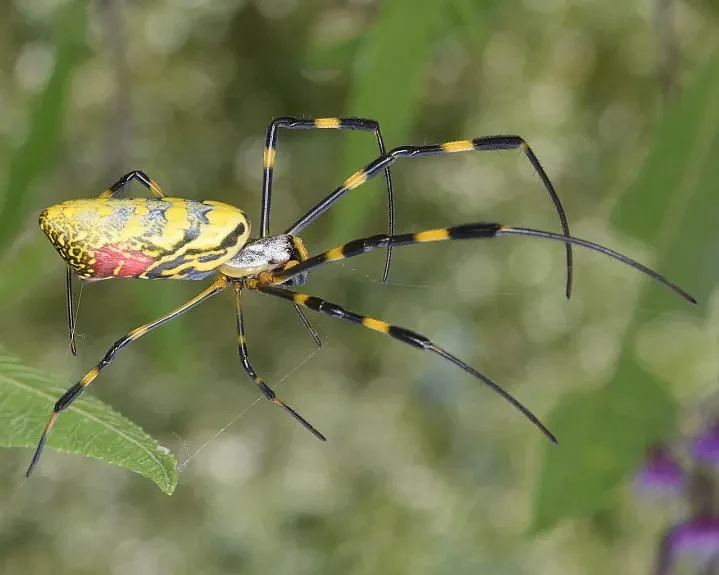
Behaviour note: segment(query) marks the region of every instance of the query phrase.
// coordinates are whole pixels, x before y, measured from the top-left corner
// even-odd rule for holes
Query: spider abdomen
[[[68,266],[81,278],[92,281],[115,277],[147,279],[200,279],[209,275],[234,256],[245,244],[249,235],[250,225],[244,213],[238,208],[217,201],[200,201],[166,197],[162,198],[103,198],[72,200],[49,207],[40,214],[39,221],[40,227]]]

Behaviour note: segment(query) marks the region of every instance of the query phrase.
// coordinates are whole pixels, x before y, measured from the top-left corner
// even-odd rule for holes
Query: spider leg
[[[538,418],[515,398],[496,383],[461,360],[447,351],[441,348],[424,336],[408,329],[366,316],[359,315],[327,301],[316,297],[291,291],[285,288],[262,284],[256,279],[246,280],[245,286],[251,290],[290,301],[334,318],[348,321],[387,335],[401,342],[419,349],[432,352],[457,366],[467,373],[478,379],[490,387],[519,411],[543,433],[552,443],[557,443],[557,439],[541,422]]]
[[[296,235],[327,210],[348,192],[358,187],[377,175],[381,171],[385,170],[400,158],[414,158],[473,151],[484,151],[514,149],[521,149],[539,176],[552,201],[559,216],[564,236],[570,237],[567,219],[562,205],[550,180],[533,151],[524,139],[517,135],[494,135],[467,140],[453,141],[435,145],[413,146],[403,146],[394,148],[387,153],[381,155],[351,176],[342,184],[313,207],[284,232],[287,234]],[[566,242],[566,255],[567,269],[566,292],[567,299],[571,296],[573,260],[571,242]]]
[[[155,328],[168,322],[226,288],[228,281],[225,276],[220,276],[213,284],[195,297],[176,309],[156,320],[138,327],[116,341],[92,370],[86,373],[80,381],[67,390],[65,394],[57,401],[41,436],[32,460],[26,473],[27,478],[31,476],[38,462],[48,435],[60,412],[68,408],[77,398],[113,360],[118,351]]]
[[[299,414],[299,413],[276,396],[275,392],[266,384],[262,378],[258,376],[251,364],[249,358],[246,342],[243,313],[241,303],[241,285],[235,285],[235,303],[237,320],[238,342],[239,353],[243,367],[247,374],[255,383],[266,398],[282,408],[286,411],[316,437],[322,441],[326,441],[326,437]]]
[[[330,262],[358,256],[377,248],[382,248],[389,244],[398,246],[449,240],[486,239],[509,235],[529,236],[552,240],[580,246],[604,254],[637,270],[669,288],[691,303],[696,304],[696,300],[684,290],[655,271],[632,259],[604,246],[582,239],[534,229],[506,226],[495,223],[472,223],[448,228],[428,230],[415,233],[401,234],[393,236],[377,235],[354,240],[312,257],[290,268],[272,273],[264,276],[263,283],[281,284],[301,274]]]
[[[312,325],[304,312],[300,306],[293,304],[293,306],[305,328],[313,339],[317,347],[321,348],[323,344],[318,332],[316,330]]]
[[[386,150],[379,124],[376,120],[364,118],[309,118],[282,117],[273,119],[267,130],[264,157],[263,192],[261,214],[261,232],[260,237],[267,237],[270,232],[270,210],[272,179],[276,148],[279,128],[292,129],[332,129],[373,132],[376,138],[380,155],[384,155]],[[393,192],[390,169],[384,168],[387,193],[388,223],[388,235],[394,235],[394,213]],[[383,274],[383,282],[387,282],[391,260],[391,247],[388,247],[386,252],[385,267]]]
[[[279,129],[335,129],[357,131],[371,131],[375,133],[380,154],[385,154],[386,150],[378,122],[372,119],[358,118],[309,118],[282,117],[273,119],[267,129],[264,153],[263,192],[261,210],[261,230],[260,237],[267,237],[270,232],[270,223],[272,180],[273,175]],[[391,236],[394,232],[394,218],[393,191],[390,170],[386,167],[385,174],[387,193],[388,219],[388,232]],[[302,310],[300,306],[294,305],[295,310],[318,347],[322,346],[321,339]],[[391,260],[391,249],[389,245],[386,252],[385,266],[383,274],[383,282],[387,282]]]
[[[66,302],[70,348],[73,356],[77,356],[77,351],[75,335],[75,324],[72,279],[72,269],[67,265],[66,272]]]
[[[123,176],[108,189],[98,196],[101,198],[109,198],[121,193],[128,184],[134,180],[136,180],[151,191],[156,197],[160,198],[164,197],[162,190],[152,179],[143,172],[138,170],[133,170]],[[72,279],[72,271],[68,266],[66,278],[66,302],[70,345],[70,350],[75,357],[77,353],[75,334],[75,324]]]
[[[113,197],[117,194],[122,192],[127,185],[134,180],[136,180],[152,192],[153,195],[159,198],[165,197],[160,187],[148,176],[144,172],[137,170],[133,170],[123,176],[109,188],[98,197],[105,198]]]

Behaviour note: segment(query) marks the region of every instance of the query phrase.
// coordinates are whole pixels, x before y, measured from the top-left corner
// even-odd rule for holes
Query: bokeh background
[[[255,573],[647,573],[659,535],[677,511],[636,502],[631,485],[631,458],[655,437],[697,425],[708,416],[716,388],[719,308],[714,290],[717,243],[691,230],[716,230],[716,203],[682,216],[682,198],[695,189],[719,191],[692,162],[705,162],[716,148],[717,99],[697,97],[675,113],[659,145],[657,133],[685,89],[702,72],[715,87],[719,8],[712,0],[604,2],[600,0],[450,1],[207,0],[123,1],[16,0],[0,4],[0,344],[25,362],[72,383],[93,365],[117,337],[194,296],[207,282],[106,282],[82,288],[78,315],[79,357],[69,354],[64,313],[64,266],[35,224],[40,209],[65,199],[95,196],[129,169],[143,169],[172,196],[225,201],[244,208],[258,229],[264,131],[274,116],[366,116],[380,120],[388,146],[445,141],[498,133],[521,133],[534,148],[563,200],[574,235],[609,245],[654,265],[701,299],[698,309],[646,294],[647,280],[616,262],[577,248],[575,297],[565,300],[562,245],[519,238],[396,248],[389,283],[382,284],[383,253],[323,267],[304,291],[421,332],[502,384],[543,419],[578,392],[594,393],[614,384],[628,353],[671,402],[670,417],[635,438],[629,418],[625,437],[634,449],[606,485],[565,506],[544,495],[560,488],[568,502],[576,495],[561,480],[592,484],[581,454],[612,457],[591,449],[605,433],[559,421],[560,442],[580,438],[558,469],[541,434],[492,392],[442,360],[340,321],[311,316],[325,343],[318,351],[288,304],[255,295],[244,297],[250,354],[259,373],[330,439],[323,445],[259,395],[238,362],[231,294],[223,294],[124,350],[89,391],[144,428],[175,454],[180,465],[179,486],[170,498],[141,476],[103,462],[47,450],[34,479],[22,481],[31,449],[3,449],[0,467],[0,565],[3,573],[112,574]],[[518,151],[401,161],[393,167],[398,232],[474,221],[492,221],[558,231],[557,215],[533,170]],[[275,174],[273,229],[278,232],[376,154],[373,135],[324,131],[281,132]],[[387,229],[382,177],[356,190],[302,234],[311,252]],[[687,159],[692,176],[678,202],[624,202],[640,174],[659,191],[677,155]],[[703,256],[701,264],[661,265],[676,238],[690,238],[684,247]],[[656,211],[673,212],[655,244],[646,241],[646,224]],[[697,137],[670,137],[701,104]],[[645,161],[651,148],[656,151],[649,173]]]

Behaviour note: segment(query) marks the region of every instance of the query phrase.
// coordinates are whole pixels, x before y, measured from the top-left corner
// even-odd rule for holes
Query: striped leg
[[[117,340],[110,348],[100,362],[77,383],[70,388],[56,403],[42,434],[30,465],[26,473],[27,478],[31,476],[38,462],[48,435],[60,412],[68,408],[77,398],[113,360],[117,352],[132,342],[138,339],[153,329],[162,325],[175,318],[226,288],[229,280],[224,276],[220,276],[212,285],[195,297],[166,315],[152,322],[139,327]]]
[[[522,137],[515,135],[498,135],[481,137],[470,140],[453,141],[434,145],[397,147],[382,155],[351,176],[340,186],[318,203],[284,232],[295,236],[348,192],[358,187],[390,166],[399,158],[415,158],[461,152],[515,149],[521,149],[539,176],[551,198],[559,216],[564,236],[570,236],[567,220],[562,205],[550,180],[533,151]],[[570,242],[566,241],[567,276],[566,287],[567,298],[571,297],[572,283],[572,252]]]
[[[286,411],[316,437],[325,442],[326,438],[296,411],[276,396],[275,392],[259,377],[250,363],[246,342],[244,324],[244,320],[241,303],[241,285],[235,285],[235,300],[237,320],[238,339],[239,353],[243,367],[248,375],[255,383],[266,398],[282,408]]]
[[[323,313],[333,318],[345,320],[387,335],[401,342],[422,350],[433,352],[489,386],[524,415],[531,422],[553,443],[557,443],[556,437],[543,425],[540,420],[510,394],[490,379],[474,369],[450,353],[441,348],[424,336],[413,331],[369,317],[356,314],[326,300],[291,291],[285,288],[261,284],[258,280],[246,280],[245,284],[250,290],[284,299],[315,311]]]
[[[373,131],[376,137],[380,154],[385,154],[386,150],[378,122],[372,119],[358,118],[309,118],[281,117],[273,120],[267,129],[264,156],[263,191],[261,213],[261,230],[260,237],[267,237],[270,233],[271,193],[273,173],[279,129],[335,129],[357,131]],[[388,220],[388,232],[390,236],[394,233],[394,219],[393,192],[390,169],[384,169],[387,190]],[[305,327],[313,338],[318,347],[322,346],[321,339],[299,306],[294,307]],[[383,275],[383,282],[387,282],[391,260],[391,247],[387,247],[385,265]]]
[[[394,236],[378,235],[357,239],[310,258],[290,268],[260,276],[262,283],[269,283],[277,285],[284,283],[299,275],[330,262],[358,256],[378,248],[383,248],[389,245],[398,246],[449,240],[488,239],[508,235],[531,236],[581,246],[608,256],[637,270],[669,288],[691,303],[696,304],[696,300],[685,291],[653,270],[626,256],[598,244],[578,238],[528,228],[510,227],[495,223],[473,223],[441,229],[427,230],[422,232],[403,234]]]
[[[375,134],[380,155],[384,155],[386,151],[379,124],[376,120],[361,118],[309,118],[281,117],[273,120],[267,130],[264,158],[263,188],[262,209],[261,238],[270,235],[270,211],[272,179],[279,128],[292,129],[335,129],[355,131],[370,131]],[[388,166],[382,169],[385,174],[387,193],[388,219],[388,235],[394,235],[394,218],[393,191],[390,170]],[[387,248],[385,266],[383,276],[383,281],[387,281],[391,258],[391,249]]]
[[[165,197],[160,187],[148,176],[144,172],[137,170],[133,170],[123,176],[109,188],[100,195],[101,198],[108,198],[122,192],[126,186],[134,180],[136,180],[152,192],[152,194],[159,198]]]
[[[150,190],[156,197],[160,198],[164,197],[162,190],[152,179],[143,172],[138,170],[134,170],[126,174],[100,195],[101,198],[109,198],[121,193],[124,189],[131,181],[136,180]],[[70,344],[70,348],[73,355],[76,356],[77,352],[75,336],[75,325],[72,280],[72,270],[67,266],[66,277],[66,303]]]

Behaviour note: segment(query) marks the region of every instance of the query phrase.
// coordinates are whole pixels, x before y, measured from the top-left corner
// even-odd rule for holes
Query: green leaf
[[[63,452],[80,454],[124,467],[150,479],[167,494],[172,494],[177,484],[176,462],[173,456],[140,428],[95,398],[88,396],[82,396],[60,415],[48,438],[47,446]],[[35,448],[55,402],[66,390],[68,386],[46,374],[24,365],[0,347],[0,447],[30,447]],[[28,464],[31,455],[28,451]]]
[[[10,162],[7,186],[0,198],[0,250],[16,235],[23,222],[28,208],[31,204],[28,200],[28,191],[32,184],[50,168],[60,136],[62,119],[73,70],[79,59],[84,42],[86,23],[87,0],[79,0],[69,4],[59,24],[53,72],[43,92],[36,101],[31,116],[29,133],[26,141],[15,153]]]
[[[630,385],[609,386],[595,391],[573,394],[565,399],[551,414],[548,425],[560,440],[559,445],[546,448],[543,471],[539,481],[532,528],[534,532],[548,529],[562,518],[587,516],[598,510],[605,502],[612,489],[630,471],[638,466],[648,443],[664,435],[673,427],[676,416],[676,406],[671,396],[647,374],[634,365]]]
[[[394,0],[381,3],[378,21],[358,52],[355,77],[348,106],[348,115],[373,118],[379,120],[386,144],[390,147],[405,143],[418,114],[423,97],[423,71],[444,18],[446,8],[443,2],[417,2],[413,0]],[[333,210],[333,238],[338,241],[357,231],[367,214],[387,200],[368,185],[344,198]],[[369,135],[364,138],[357,136],[348,139],[344,152],[338,181],[342,181],[379,154],[376,145]],[[377,181],[384,180],[379,175]]]
[[[700,69],[677,103],[666,115],[658,131],[647,159],[636,181],[616,204],[613,221],[621,231],[638,237],[657,250],[656,268],[688,289],[700,302],[695,310],[660,285],[649,284],[638,302],[622,343],[623,354],[613,381],[605,388],[565,399],[550,415],[547,422],[559,437],[560,445],[545,450],[542,473],[536,494],[532,527],[534,531],[549,529],[564,518],[587,516],[599,510],[606,502],[611,492],[626,476],[634,471],[648,445],[670,435],[674,430],[676,410],[667,385],[644,372],[631,350],[636,334],[648,322],[656,319],[661,310],[706,314],[708,295],[717,283],[716,242],[719,225],[719,116],[719,57]],[[652,309],[658,313],[646,314],[639,310]]]

